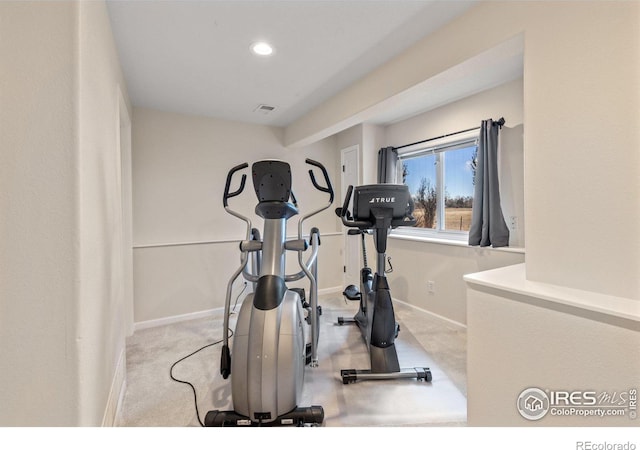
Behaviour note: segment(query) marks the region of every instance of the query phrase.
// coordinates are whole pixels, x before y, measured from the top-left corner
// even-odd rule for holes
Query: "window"
[[[399,155],[398,180],[408,186],[415,203],[416,228],[408,232],[440,235],[449,238],[466,239],[470,227],[474,190],[475,163],[477,152],[477,141],[476,136],[425,148],[409,149]]]

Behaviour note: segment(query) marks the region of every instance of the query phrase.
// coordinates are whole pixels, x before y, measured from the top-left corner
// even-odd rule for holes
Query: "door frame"
[[[343,226],[342,228],[343,232],[343,287],[352,284],[359,285],[359,276],[360,266],[352,269],[347,267],[349,259],[347,256],[348,252],[355,252],[358,256],[351,260],[360,261],[360,241],[355,239],[347,234],[348,228]],[[355,165],[356,181],[355,185],[359,185],[362,183],[361,164],[361,152],[360,145],[356,144],[340,150],[341,186],[341,201],[339,206],[342,206],[349,183],[345,178],[347,161],[346,157],[347,153],[355,152],[356,160]],[[355,277],[347,277],[351,270],[355,273]]]

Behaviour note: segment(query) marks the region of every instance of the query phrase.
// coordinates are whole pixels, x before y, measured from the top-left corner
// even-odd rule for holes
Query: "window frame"
[[[446,159],[442,157],[446,152],[474,146],[477,148],[479,139],[477,130],[462,133],[454,137],[444,138],[430,142],[431,145],[419,144],[403,148],[398,154],[397,175],[397,182],[402,185],[403,160],[433,154],[436,158],[436,221],[437,225],[436,229],[417,227],[399,227],[393,230],[391,234],[416,237],[458,241],[468,241],[469,231],[445,230],[445,182],[444,178]]]

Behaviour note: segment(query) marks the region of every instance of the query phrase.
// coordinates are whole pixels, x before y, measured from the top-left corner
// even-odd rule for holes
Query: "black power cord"
[[[206,425],[201,421],[198,407],[197,396],[196,390],[193,384],[187,381],[178,379],[173,376],[173,370],[176,365],[181,362],[192,356],[205,349],[222,343],[224,338],[213,343],[208,344],[183,357],[172,364],[169,372],[170,378],[174,381],[190,386],[193,392],[196,414],[199,424],[203,427]],[[247,283],[245,281],[243,288],[236,298],[234,306],[230,314],[234,314],[239,298],[247,287]],[[228,338],[231,338],[233,336],[233,332],[231,329],[227,329],[229,333]]]
[[[235,314],[235,311],[239,298],[245,290],[247,287],[247,283],[245,280],[244,285],[241,291],[237,296],[233,307],[231,311],[231,314]]]
[[[176,365],[181,362],[192,356],[205,349],[216,345],[222,343],[224,339],[221,339],[213,343],[208,344],[174,362],[171,367],[169,372],[171,380],[190,386],[193,392],[196,415],[199,424],[203,427],[205,426],[200,417],[198,406],[196,389],[193,384],[187,381],[178,379],[173,376],[173,370]],[[233,332],[230,328],[228,331],[229,333],[228,338],[231,338],[233,336]]]

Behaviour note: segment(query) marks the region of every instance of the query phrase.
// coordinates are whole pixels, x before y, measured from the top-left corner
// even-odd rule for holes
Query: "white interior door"
[[[344,286],[353,284],[359,287],[359,273],[361,265],[361,241],[359,236],[350,236],[347,234],[348,228],[343,226],[344,252]],[[349,185],[356,186],[360,184],[360,157],[359,146],[355,145],[341,150],[341,165],[342,169],[341,178],[341,202],[343,202]],[[353,198],[348,207],[352,211],[352,206]]]

